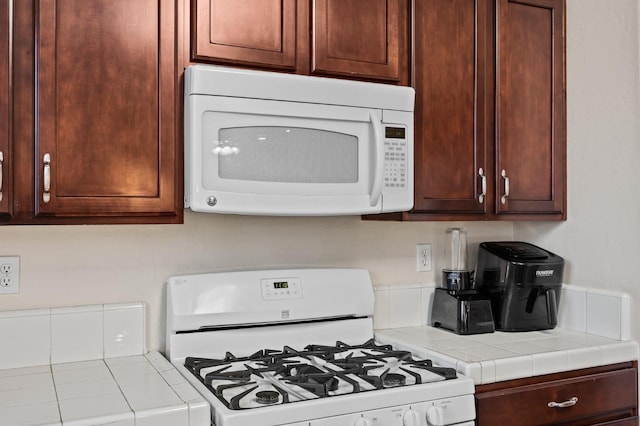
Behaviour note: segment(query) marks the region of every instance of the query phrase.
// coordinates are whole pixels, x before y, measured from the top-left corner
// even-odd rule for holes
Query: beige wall
[[[636,306],[640,298],[640,287],[636,271],[640,263],[640,71],[639,67],[638,0],[567,0],[567,88],[568,154],[568,220],[564,223],[545,224],[541,223],[515,224],[514,237],[536,242],[565,256],[568,262],[565,283],[627,292],[632,298],[632,306]],[[638,309],[633,309],[632,336],[640,341]]]
[[[452,223],[393,223],[361,220],[357,217],[298,218],[251,217],[199,214],[186,212],[184,225],[123,226],[84,226],[0,227],[0,255],[19,255],[21,259],[21,294],[0,296],[0,310],[135,301],[146,301],[149,305],[149,349],[158,349],[163,345],[164,281],[172,275],[244,268],[273,267],[334,266],[369,268],[374,284],[388,284],[434,282],[444,239],[444,230]],[[493,238],[510,239],[512,235],[512,223],[456,223],[468,227],[470,244]],[[415,244],[431,242],[434,255],[434,272],[416,273]]]

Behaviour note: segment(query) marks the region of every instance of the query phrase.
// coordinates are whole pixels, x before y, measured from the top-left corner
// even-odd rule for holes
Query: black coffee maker
[[[490,300],[496,330],[507,331],[526,331],[552,329],[557,325],[557,320],[564,266],[564,259],[551,252],[526,242],[507,241],[505,242],[485,242],[480,244],[475,275],[475,285],[478,291]]]
[[[431,313],[431,325],[463,335],[471,334],[490,333],[494,331],[494,324],[490,301],[476,290],[473,284],[472,275],[467,266],[467,250],[466,231],[461,228],[448,228],[446,234],[444,261],[444,266],[442,272],[442,282],[439,288],[436,288]]]

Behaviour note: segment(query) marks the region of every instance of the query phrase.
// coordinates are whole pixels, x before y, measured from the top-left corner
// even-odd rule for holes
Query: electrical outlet
[[[416,257],[417,261],[417,272],[427,272],[432,270],[431,244],[419,244],[415,247],[417,248],[416,254],[417,253]]]
[[[0,294],[12,294],[19,293],[19,256],[9,256],[7,257],[0,257]]]

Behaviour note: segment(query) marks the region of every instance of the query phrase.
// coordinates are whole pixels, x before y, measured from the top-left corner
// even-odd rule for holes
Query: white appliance
[[[374,301],[372,287],[368,271],[359,269],[292,269],[247,271],[178,276],[170,278],[167,285],[167,357],[211,405],[212,423],[217,426],[382,426],[473,425],[475,417],[473,380],[456,373],[454,369],[435,366],[428,360],[417,359],[409,352],[376,343],[373,339],[372,317]]]
[[[409,87],[326,78],[247,70],[207,65],[193,65],[185,71],[185,205],[194,211],[260,215],[342,215],[405,211],[413,208],[413,130],[414,90]]]

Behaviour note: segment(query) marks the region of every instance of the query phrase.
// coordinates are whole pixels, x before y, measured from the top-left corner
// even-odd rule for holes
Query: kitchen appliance
[[[445,233],[445,245],[444,262],[442,282],[442,287],[452,291],[466,290],[470,288],[471,284],[470,272],[467,267],[467,234],[465,229],[461,228],[448,228]]]
[[[473,286],[471,274],[467,266],[467,235],[466,230],[459,228],[450,228],[446,230],[444,261],[441,286],[435,291],[431,313],[431,324],[435,327],[443,328],[462,335],[471,334],[489,333],[495,331],[491,309],[491,304],[489,300],[478,292]]]
[[[413,130],[414,90],[409,87],[280,73],[246,70],[207,65],[194,65],[185,70],[185,206],[197,212],[230,213],[260,215],[329,215],[360,214],[405,211],[413,207]]]
[[[476,286],[480,292],[490,298],[496,329],[504,331],[523,331],[553,329],[557,324],[558,307],[560,300],[564,266],[564,259],[551,252],[526,242],[508,241],[504,242],[485,242],[480,244],[475,275]]]
[[[374,303],[372,287],[368,271],[359,269],[324,269],[305,269],[241,271],[170,277],[167,286],[167,355],[171,362],[211,404],[213,424],[217,426],[343,426],[383,426],[472,425],[475,417],[473,380],[456,373],[454,369],[435,366],[431,361],[417,358],[410,352],[377,343],[373,338],[372,316]]]

